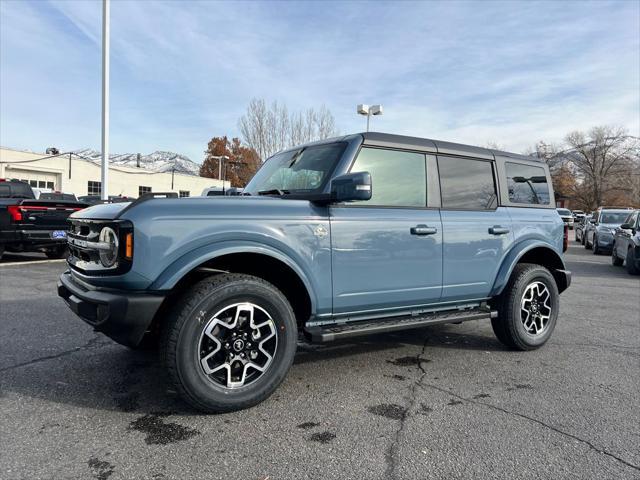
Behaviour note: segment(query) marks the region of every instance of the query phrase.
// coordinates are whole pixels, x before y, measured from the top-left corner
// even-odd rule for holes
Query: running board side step
[[[338,340],[373,334],[406,330],[432,325],[451,323],[460,323],[465,321],[497,318],[497,311],[492,311],[485,309],[473,309],[475,310],[436,312],[413,316],[406,316],[364,321],[357,321],[346,323],[307,327],[303,330],[306,336],[312,343],[325,343]]]

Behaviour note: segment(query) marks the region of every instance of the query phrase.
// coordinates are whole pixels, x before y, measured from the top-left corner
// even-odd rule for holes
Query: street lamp
[[[373,116],[382,115],[383,111],[382,105],[371,105],[371,106],[364,104],[358,104],[357,107],[357,112],[358,114],[367,116],[367,126],[366,131],[369,131],[370,118],[373,114]]]

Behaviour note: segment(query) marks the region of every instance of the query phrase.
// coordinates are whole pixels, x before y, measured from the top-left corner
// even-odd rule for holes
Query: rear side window
[[[492,165],[490,162],[452,157],[438,157],[438,164],[443,208],[476,210],[495,209],[497,205],[497,198]]]
[[[372,196],[370,200],[362,202],[353,202],[376,206],[426,207],[427,190],[426,185],[426,158],[424,154],[373,148],[362,148],[350,172],[370,172],[372,184]]]
[[[522,204],[539,204],[548,205],[550,202],[550,192],[544,168],[509,162],[505,162],[505,169],[507,178],[509,201],[513,203]]]

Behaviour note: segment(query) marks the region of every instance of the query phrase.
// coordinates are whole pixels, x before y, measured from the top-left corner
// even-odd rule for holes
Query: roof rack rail
[[[178,194],[175,192],[150,192],[142,195],[132,202],[126,207],[121,211],[120,211],[116,217],[116,219],[120,218],[124,213],[138,205],[146,201],[155,199],[164,198],[166,199],[171,198],[178,198]]]

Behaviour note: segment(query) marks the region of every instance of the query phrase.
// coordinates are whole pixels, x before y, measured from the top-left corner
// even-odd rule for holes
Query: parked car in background
[[[312,342],[320,343],[378,333],[473,320],[489,320],[498,339],[511,349],[530,350],[541,347],[551,336],[558,318],[560,295],[572,281],[561,256],[567,247],[567,228],[556,212],[548,164],[521,155],[434,140],[369,132],[330,139],[285,150],[266,160],[240,196],[229,198],[153,198],[167,195],[156,193],[127,205],[97,205],[71,218],[69,270],[60,276],[57,292],[80,318],[120,343],[136,348],[142,340],[158,338],[169,379],[184,399],[200,411],[217,412],[246,408],[265,400],[284,379],[294,359],[300,331]]]
[[[70,225],[67,221],[67,217],[71,214],[86,207],[86,204],[68,200],[58,200],[36,199],[32,189],[28,183],[20,181],[0,181],[0,259],[5,252],[43,251],[49,258],[61,258],[65,256],[67,251],[67,240],[66,236]]]
[[[556,210],[565,224],[566,224],[571,231],[574,227],[574,218],[572,213],[570,210],[562,208],[557,208]]]
[[[574,223],[584,218],[585,214],[583,211],[579,210],[572,210],[572,214],[574,218]]]
[[[130,202],[136,200],[136,198],[132,197],[117,195],[118,196],[110,195],[107,201],[103,201],[100,195],[88,195],[79,197],[79,201],[80,201],[89,205],[93,205],[105,203],[115,203]]]
[[[592,218],[590,214],[585,214],[581,219],[575,222],[574,227],[575,237],[575,241],[584,245],[584,233],[586,228],[589,223],[589,220]]]
[[[615,230],[614,239],[612,250],[612,264],[615,266],[620,266],[624,263],[629,274],[637,275],[640,274],[640,210],[634,210],[628,217],[621,226]]]
[[[586,249],[593,249],[593,253],[596,255],[602,252],[610,252],[613,244],[614,233],[619,226],[624,223],[630,213],[630,209],[608,208],[604,207],[597,210],[594,216],[590,221],[585,232],[585,240],[584,245]]]
[[[206,197],[219,196],[238,196],[243,194],[243,188],[235,187],[226,188],[218,187],[209,187],[204,189],[201,195]]]

